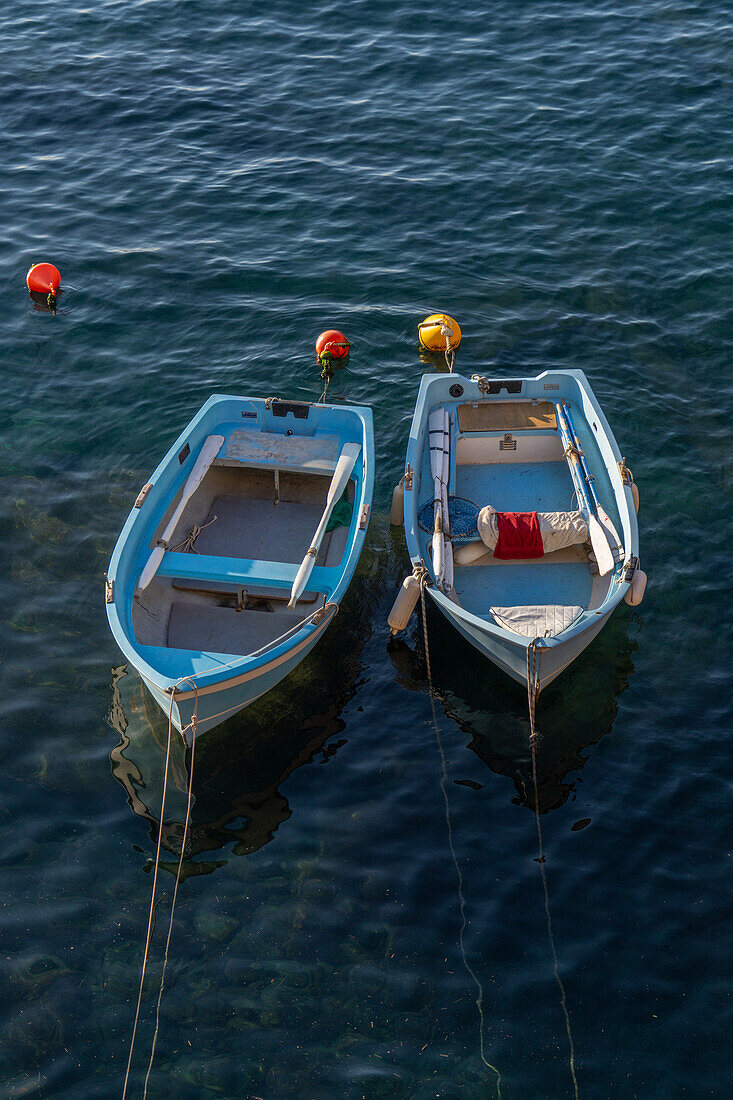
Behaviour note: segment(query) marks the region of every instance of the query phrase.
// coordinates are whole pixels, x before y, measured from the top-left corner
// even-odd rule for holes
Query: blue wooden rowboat
[[[111,630],[126,659],[133,665],[165,713],[188,741],[227,719],[277,684],[309,653],[335,615],[356,568],[366,534],[374,480],[374,447],[371,409],[214,394],[178,438],[136,500],[114,549],[106,579],[106,606]]]
[[[538,691],[557,677],[596,636],[620,601],[639,603],[646,577],[638,567],[638,533],[632,481],[601,409],[582,371],[557,369],[533,378],[498,380],[452,374],[422,377],[409,439],[404,480],[404,520],[406,540],[413,567],[425,566],[433,583],[428,589],[432,601],[470,643],[518,682],[528,683],[528,647],[539,657],[533,665],[533,681]],[[560,527],[582,531],[570,544],[533,559],[499,560],[479,536],[477,517],[486,506],[498,512],[537,512],[560,521]]]

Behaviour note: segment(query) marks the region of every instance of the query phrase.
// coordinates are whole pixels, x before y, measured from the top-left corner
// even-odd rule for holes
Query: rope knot
[[[419,582],[422,590],[430,585],[430,575],[428,570],[425,565],[420,564],[415,566],[413,570],[413,574]]]

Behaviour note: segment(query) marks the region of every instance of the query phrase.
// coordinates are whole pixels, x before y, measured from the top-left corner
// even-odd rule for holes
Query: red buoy
[[[318,337],[315,346],[319,363],[323,364],[335,359],[344,359],[348,356],[350,347],[349,342],[343,333],[337,330],[327,330]]]
[[[26,278],[27,286],[30,292],[55,295],[59,288],[61,277],[59,271],[54,265],[47,263],[32,264]]]

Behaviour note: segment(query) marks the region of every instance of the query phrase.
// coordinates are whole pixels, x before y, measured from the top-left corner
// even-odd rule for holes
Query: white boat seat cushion
[[[576,605],[528,605],[526,606],[500,607],[491,607],[490,612],[499,625],[516,633],[533,639],[537,637],[553,637],[565,630],[583,614],[583,607]]]
[[[537,512],[539,527],[545,553],[550,553],[577,544],[585,542],[589,536],[588,527],[581,511],[576,510],[565,512]],[[479,536],[487,547],[494,550],[498,541],[498,524],[496,511],[490,504],[478,511],[477,524]]]

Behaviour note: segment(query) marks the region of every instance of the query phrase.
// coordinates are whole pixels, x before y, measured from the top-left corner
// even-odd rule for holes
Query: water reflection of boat
[[[612,729],[618,707],[617,700],[633,673],[632,655],[638,645],[629,635],[627,622],[620,617],[612,620],[590,648],[580,655],[560,685],[551,684],[543,691],[537,706],[537,727],[541,735],[537,751],[538,795],[540,812],[544,813],[560,807],[576,790],[574,774],[587,762],[584,750],[600,741]],[[445,714],[468,736],[467,746],[497,774],[511,777],[516,787],[515,803],[534,809],[527,692],[489,664],[469,645],[459,641],[441,615],[429,616],[429,644],[434,687],[437,698]],[[415,642],[391,641],[388,648],[400,682],[407,690],[427,691],[420,627],[413,636]]]
[[[364,623],[374,619],[365,605],[378,596],[378,585],[357,585],[350,596],[350,614],[339,624],[340,628],[279,686],[275,697],[272,692],[218,728],[214,737],[198,741],[194,758],[193,799],[187,844],[187,858],[229,846],[236,855],[250,854],[266,844],[291,813],[288,801],[279,789],[292,772],[321,753],[325,762],[345,743],[336,739],[346,726],[340,714],[357,689],[361,668],[359,653],[371,633]],[[168,728],[167,719],[152,700],[135,671],[124,666],[113,671],[112,698],[108,721],[121,738],[111,755],[113,775],[124,785],[132,811],[151,822],[151,835],[156,841],[160,819]],[[178,855],[187,800],[190,751],[176,734],[172,741],[162,840],[163,848]],[[219,865],[199,862],[188,865],[188,873],[202,873]]]

